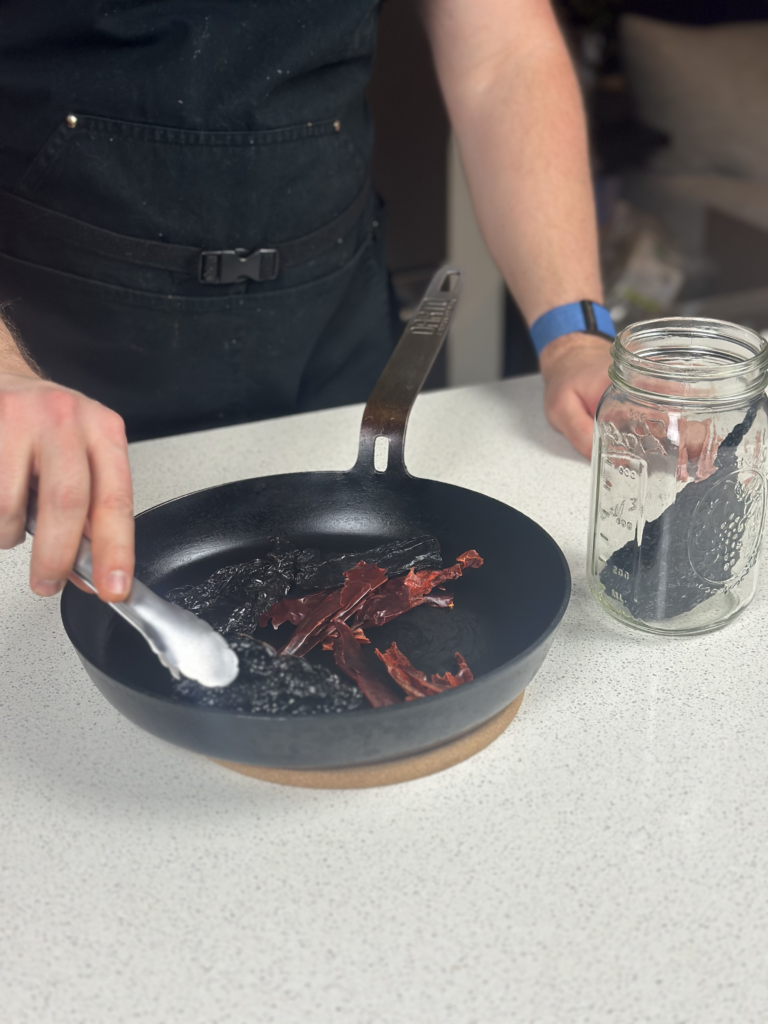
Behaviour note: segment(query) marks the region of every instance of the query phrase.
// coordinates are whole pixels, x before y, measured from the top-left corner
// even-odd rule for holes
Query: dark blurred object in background
[[[436,77],[428,41],[413,0],[386,0],[381,8],[375,64],[367,93],[375,127],[372,175],[375,188],[387,204],[386,241],[387,262],[403,320],[407,320],[436,269],[446,258],[447,155],[449,136],[449,122]],[[425,387],[446,385],[446,352],[445,345]]]
[[[697,314],[730,319],[761,329],[768,328],[768,4],[765,0],[560,0],[559,9],[577,64],[589,113],[603,267],[608,303],[619,325],[658,314]]]
[[[768,19],[768,3],[764,0],[628,0],[621,8],[626,12],[684,24],[707,25],[730,22]]]
[[[585,96],[589,122],[594,168],[597,176],[611,178],[630,168],[641,167],[654,152],[668,141],[666,134],[643,123],[637,116],[623,71],[618,31],[619,17],[628,8],[624,0],[561,0],[559,6],[561,18],[571,43]]]
[[[504,377],[509,377],[538,372],[538,358],[529,334],[527,323],[524,318],[511,294],[507,289],[505,300],[505,311],[502,372]]]
[[[576,63],[588,110],[606,295],[619,324],[658,315],[707,315],[768,329],[768,158],[768,60],[768,0],[554,0]],[[406,318],[447,253],[449,125],[434,71],[428,43],[413,0],[385,0],[382,6],[377,54],[369,95],[376,130],[373,167],[374,183],[388,205],[387,257],[402,318]],[[504,376],[535,371],[537,363],[525,323],[511,296],[506,297],[503,368]],[[432,387],[447,383],[445,351],[429,382]]]
[[[426,283],[446,257],[447,154],[449,135],[449,122],[437,81],[428,41],[414,4],[409,0],[386,0],[381,10],[375,63],[367,94],[375,126],[372,174],[375,187],[388,206],[386,241],[387,263],[398,285],[402,279],[406,293],[421,273]]]

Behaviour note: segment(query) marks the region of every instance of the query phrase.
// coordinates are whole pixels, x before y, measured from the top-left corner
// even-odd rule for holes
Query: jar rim
[[[670,380],[684,378],[701,382],[723,380],[746,374],[754,373],[766,378],[768,384],[768,339],[750,328],[726,321],[697,317],[666,317],[633,323],[618,333],[611,348],[614,364],[622,364],[644,376]],[[649,358],[648,355],[632,351],[627,344],[632,341],[652,341],[671,334],[674,338],[709,340],[718,339],[741,345],[748,353],[744,357],[708,366],[684,367]]]

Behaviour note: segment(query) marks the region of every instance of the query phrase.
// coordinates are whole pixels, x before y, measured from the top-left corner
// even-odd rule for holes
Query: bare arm
[[[30,480],[37,478],[39,509],[30,570],[31,589],[45,597],[61,591],[74,560],[86,523],[93,541],[94,576],[101,598],[118,601],[127,596],[134,565],[131,481],[124,427],[120,416],[79,393],[44,380],[23,356],[5,324],[0,319],[0,548],[11,548],[23,540]]]
[[[586,298],[602,301],[594,207],[584,116],[578,84],[549,0],[422,0],[438,74],[459,145],[477,216],[490,250],[529,324],[552,307]],[[541,366],[546,384],[546,411],[551,423],[587,456],[591,448],[592,416],[607,383],[608,347],[602,339],[574,333],[552,341],[542,353]]]

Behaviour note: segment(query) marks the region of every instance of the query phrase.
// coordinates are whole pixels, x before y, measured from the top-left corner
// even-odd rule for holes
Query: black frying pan
[[[68,584],[61,598],[64,627],[92,679],[107,699],[133,722],[159,737],[217,759],[275,768],[313,769],[360,766],[423,752],[455,739],[488,721],[521,694],[542,663],[570,598],[570,574],[564,556],[552,538],[532,520],[499,501],[464,488],[409,476],[402,458],[407,417],[445,337],[461,286],[458,271],[438,273],[378,382],[364,412],[358,461],[350,471],[289,474],[244,480],[192,493],[144,512],[136,519],[137,577],[160,593],[182,584],[199,582],[216,569],[264,554],[270,537],[281,535],[299,544],[334,551],[360,551],[390,539],[435,534],[441,543],[446,565],[466,549],[477,548],[486,563],[454,583],[455,609],[418,608],[371,633],[372,644],[364,653],[376,663],[372,647],[383,649],[394,639],[415,666],[429,673],[454,668],[453,652],[460,651],[474,672],[476,681],[431,697],[377,709],[313,716],[259,716],[193,706],[174,700],[171,677],[140,638],[108,605]],[[262,637],[280,644],[281,635],[268,631]],[[327,657],[312,651],[310,659]]]

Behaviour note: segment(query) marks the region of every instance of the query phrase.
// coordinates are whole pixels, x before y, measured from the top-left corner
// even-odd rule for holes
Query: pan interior
[[[473,492],[430,481],[406,480],[399,489],[362,487],[348,474],[305,474],[273,478],[280,485],[265,489],[262,481],[247,481],[190,495],[144,513],[137,521],[137,575],[160,594],[177,585],[202,582],[213,570],[265,554],[271,536],[280,535],[300,546],[315,547],[327,552],[364,550],[389,540],[433,533],[440,540],[445,564],[451,564],[462,551],[475,547],[486,563],[446,587],[456,596],[453,610],[422,606],[369,633],[371,644],[363,649],[367,662],[378,672],[385,672],[374,653],[395,641],[414,665],[428,673],[455,669],[454,651],[462,653],[477,679],[512,660],[544,639],[558,622],[567,601],[570,583],[563,556],[551,538],[536,524],[512,508]],[[165,700],[172,698],[172,680],[137,633],[97,599],[69,586],[64,599],[65,622],[75,646],[93,664],[115,680]],[[259,630],[255,635],[279,648],[294,628]],[[314,650],[308,660],[334,667],[331,653]]]

